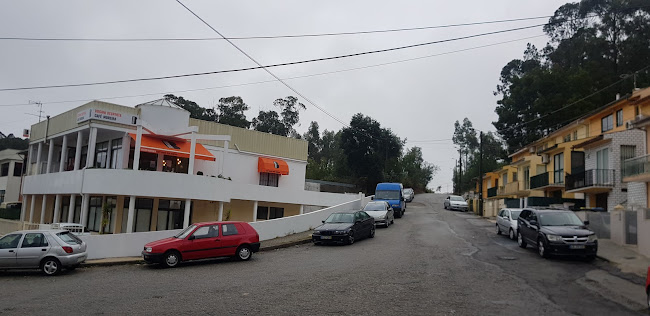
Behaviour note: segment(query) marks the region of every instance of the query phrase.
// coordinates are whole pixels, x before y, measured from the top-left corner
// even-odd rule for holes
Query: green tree
[[[308,157],[314,160],[319,163],[320,161],[320,155],[322,144],[320,137],[319,129],[319,125],[316,121],[312,121],[307,131],[302,137],[308,142]]]
[[[219,103],[217,107],[219,111],[218,120],[219,123],[248,129],[250,126],[252,122],[248,121],[244,112],[248,110],[249,106],[243,101],[241,97],[237,96],[230,96],[232,97],[220,98]]]
[[[8,134],[7,137],[0,139],[0,151],[6,149],[11,149],[24,150],[28,148],[29,144],[29,140],[16,137],[15,138],[13,134]]]
[[[258,117],[252,119],[252,125],[255,130],[259,131],[283,136],[287,136],[288,132],[285,126],[282,122],[277,112],[275,111],[259,111]]]
[[[305,105],[299,102],[297,98],[292,96],[289,96],[285,98],[276,99],[272,104],[280,109],[280,114],[275,111],[260,111],[257,117],[252,120],[252,125],[255,130],[274,134],[284,136],[291,136],[297,138],[299,138],[294,126],[299,123],[299,111],[306,109]]]

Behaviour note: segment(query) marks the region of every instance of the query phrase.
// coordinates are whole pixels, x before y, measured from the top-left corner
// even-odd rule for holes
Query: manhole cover
[[[515,260],[518,258],[514,257],[509,257],[506,256],[502,257],[498,257],[499,259],[506,260]]]

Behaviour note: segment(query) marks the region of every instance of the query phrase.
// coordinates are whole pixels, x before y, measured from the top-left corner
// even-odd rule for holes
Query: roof
[[[143,103],[137,105],[134,107],[138,107],[144,105],[152,105],[169,107],[179,109],[186,110],[181,107],[175,104],[164,98],[160,99],[159,99]]]
[[[6,160],[23,161],[23,157],[19,154],[24,150],[10,149],[5,149],[0,151],[0,161]]]
[[[376,187],[376,189],[401,189],[402,185],[401,183],[378,183]]]

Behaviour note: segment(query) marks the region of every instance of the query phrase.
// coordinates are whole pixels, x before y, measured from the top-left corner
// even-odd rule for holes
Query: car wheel
[[[496,233],[497,235],[501,235],[501,231],[499,226],[500,225],[496,224]]]
[[[388,228],[390,225],[391,224],[389,220],[387,219],[386,221],[385,228]]]
[[[394,224],[394,219],[395,218],[391,219],[391,224]]]
[[[354,232],[352,231],[350,231],[348,235],[347,245],[348,243],[348,245],[352,245],[355,241]]]
[[[252,251],[250,247],[246,245],[241,245],[237,250],[237,254],[236,252],[237,259],[241,261],[245,261],[249,260],[252,256]]]
[[[164,256],[162,263],[164,267],[169,268],[173,268],[177,266],[181,262],[181,258],[180,254],[176,251],[168,251]]]
[[[54,258],[47,258],[41,262],[41,270],[45,275],[50,276],[54,276],[60,273],[61,271],[61,264],[58,259]]]
[[[548,250],[545,246],[546,246],[544,241],[543,238],[540,238],[537,243],[538,253],[542,258],[547,258],[549,257]]]
[[[446,204],[442,206],[444,207],[445,211],[447,208]]]
[[[509,237],[511,240],[515,240],[516,238],[515,234],[512,228],[510,228],[509,231]]]
[[[517,240],[519,247],[524,248],[526,248],[527,244],[526,243],[523,239],[523,237],[519,231],[517,234]]]
[[[376,228],[373,226],[370,231],[369,236],[369,238],[374,238],[375,236],[375,232]]]

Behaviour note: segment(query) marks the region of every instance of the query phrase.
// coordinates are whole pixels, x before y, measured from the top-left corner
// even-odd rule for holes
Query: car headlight
[[[152,247],[145,247],[145,252],[150,252],[148,253],[152,252]]]
[[[594,242],[598,239],[597,238],[596,234],[591,234],[593,235],[589,235],[588,238],[588,242]]]
[[[347,234],[349,232],[346,230],[342,230],[338,231],[335,231],[335,234],[339,235],[343,234]]]
[[[386,215],[383,215],[378,218],[379,219],[381,220],[386,219]]]
[[[319,231],[315,230],[313,233],[313,235],[319,235],[322,233]]]
[[[562,236],[554,235],[548,235],[546,236],[549,241],[558,242],[562,242],[563,240],[562,241]]]

